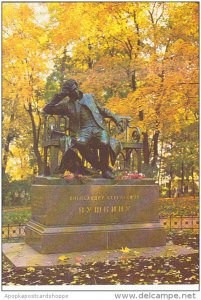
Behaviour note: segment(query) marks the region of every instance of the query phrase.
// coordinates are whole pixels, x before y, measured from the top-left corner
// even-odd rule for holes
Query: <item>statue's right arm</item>
[[[44,112],[48,114],[63,115],[67,114],[67,108],[62,107],[58,105],[57,107],[57,105],[59,102],[67,96],[69,95],[61,91],[61,93],[55,94],[51,101],[43,108]]]

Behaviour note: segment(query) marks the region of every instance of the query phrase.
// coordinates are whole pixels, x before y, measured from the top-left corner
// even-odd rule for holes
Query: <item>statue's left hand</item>
[[[117,127],[120,133],[122,133],[124,130],[122,119],[117,125]]]
[[[125,126],[124,126],[127,122],[127,126],[128,125],[132,118],[130,117],[124,117],[118,116],[118,118],[116,120],[116,124],[118,128],[119,132],[123,132],[125,130]],[[125,124],[125,120],[127,120],[127,121]]]

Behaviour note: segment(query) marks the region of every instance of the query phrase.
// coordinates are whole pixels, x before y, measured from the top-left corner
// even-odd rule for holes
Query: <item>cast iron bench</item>
[[[52,175],[57,166],[58,166],[59,156],[67,150],[68,146],[68,138],[70,138],[71,132],[70,133],[69,122],[68,117],[64,116],[60,116],[50,115],[44,114],[44,137],[43,141],[44,155],[44,175]],[[116,163],[118,169],[126,169],[130,171],[134,171],[134,160],[136,157],[137,167],[137,172],[140,173],[141,171],[141,152],[143,145],[140,141],[140,131],[139,127],[130,125],[130,121],[128,117],[123,117],[122,125],[123,129],[123,133],[119,134],[112,124],[112,120],[107,122],[109,131],[111,136],[115,137],[118,135],[117,139],[121,141],[123,148],[118,158]]]

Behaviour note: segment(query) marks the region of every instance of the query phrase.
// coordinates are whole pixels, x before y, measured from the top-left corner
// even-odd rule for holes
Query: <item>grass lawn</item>
[[[194,198],[196,199],[190,198],[184,198],[166,199],[165,198],[159,200],[159,211],[160,215],[171,215],[169,214],[176,216],[184,216],[199,215],[199,198]]]
[[[3,212],[2,221],[3,225],[10,224],[23,224],[27,222],[31,217],[31,208],[27,207],[28,208],[16,208],[5,210],[3,210]]]

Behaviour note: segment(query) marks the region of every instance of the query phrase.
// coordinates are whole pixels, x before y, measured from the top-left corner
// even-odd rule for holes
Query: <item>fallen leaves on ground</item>
[[[132,250],[127,247],[123,248],[123,246],[120,251],[124,253],[127,253],[132,252],[130,251]]]
[[[63,261],[65,261],[69,259],[69,257],[65,255],[60,255],[62,256],[58,257],[58,260]]]
[[[123,255],[117,260],[101,262],[95,262],[83,264],[79,263],[80,259],[80,256],[77,257],[78,262],[73,265],[66,265],[47,267],[39,267],[35,268],[31,267],[27,268],[19,268],[17,269],[11,266],[10,263],[3,259],[3,285],[115,285],[119,284],[124,285],[130,284],[135,285],[144,285],[148,284],[152,285],[165,284],[199,284],[199,256],[196,252],[196,254],[165,257],[141,257],[129,258],[129,256]],[[188,239],[186,234],[179,234],[171,237],[175,244],[183,244],[197,248],[199,244],[198,235],[188,235]],[[126,247],[122,249],[128,253],[130,249]]]
[[[28,267],[27,270],[28,271],[34,272],[35,270],[35,268],[33,267]]]

